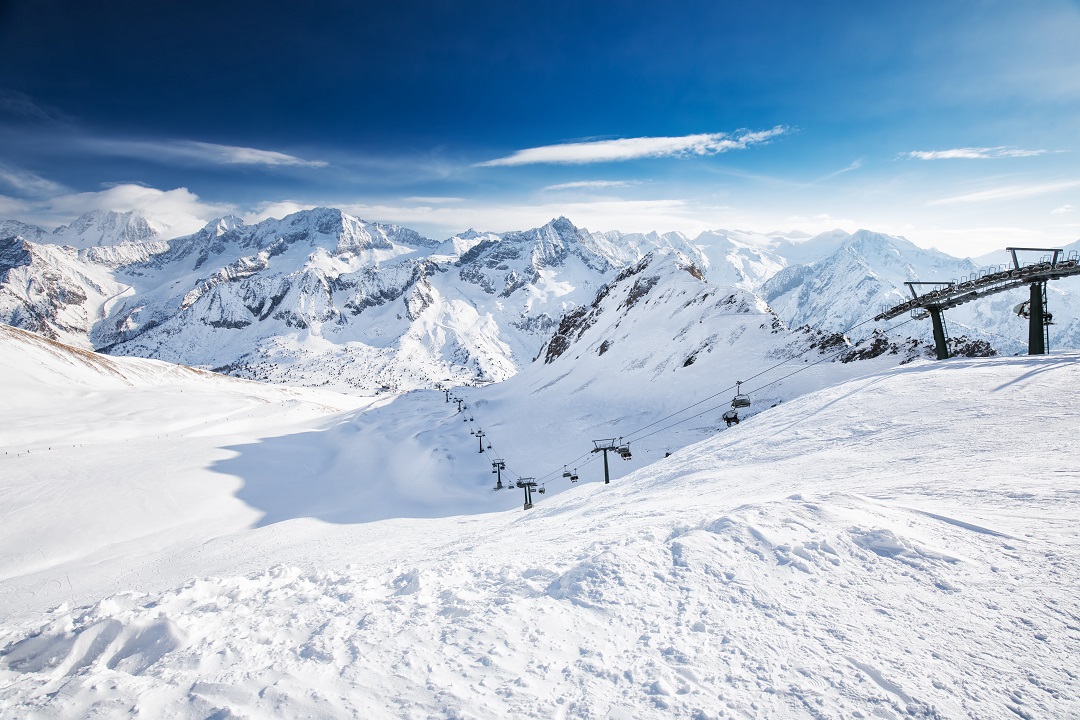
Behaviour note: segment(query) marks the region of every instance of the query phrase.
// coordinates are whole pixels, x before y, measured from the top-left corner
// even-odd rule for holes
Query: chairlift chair
[[[732,400],[731,405],[733,409],[749,407],[751,406],[751,401],[748,395],[740,393],[742,381],[737,381],[737,390],[736,394]]]

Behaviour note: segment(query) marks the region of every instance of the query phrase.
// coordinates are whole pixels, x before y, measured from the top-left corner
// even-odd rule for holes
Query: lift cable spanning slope
[[[777,379],[755,388],[754,393],[772,385],[773,385],[824,362],[831,361],[850,348],[843,348],[816,361]],[[690,420],[718,410],[726,405],[727,403],[711,407],[696,414],[670,424],[664,427],[637,438],[638,442],[652,436],[681,424]],[[912,322],[913,318],[893,326],[888,329],[890,331]]]
[[[657,433],[650,433],[644,436],[636,437],[642,432],[713,399],[737,389],[738,385],[728,387],[635,430],[623,436],[618,437],[617,440],[629,442],[642,439]],[[768,373],[809,353],[816,348],[811,347],[755,374],[742,381],[743,384]],[[869,317],[849,327],[840,334],[845,335],[862,326],[874,321],[874,317]],[[594,450],[589,450],[563,466],[574,466],[584,458],[591,457],[595,459]],[[715,410],[723,406],[717,406],[667,426],[672,427],[686,421]],[[538,478],[540,480],[555,476],[561,469],[554,469]],[[832,357],[852,348],[845,347],[835,353]],[[819,363],[816,362],[802,369],[810,368]],[[901,327],[905,322],[893,327]],[[855,346],[862,342],[858,341]]]
[[[630,441],[636,435],[641,432],[721,395],[725,395],[729,392],[737,389],[737,385],[732,385],[694,403],[633,431],[621,438]],[[815,348],[809,348],[749,377],[740,382],[744,384],[805,355]],[[840,333],[844,335],[863,325],[873,321],[873,318],[868,318]]]

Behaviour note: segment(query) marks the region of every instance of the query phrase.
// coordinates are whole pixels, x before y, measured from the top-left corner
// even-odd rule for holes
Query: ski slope
[[[1,455],[0,717],[353,718],[580,718],[1060,718],[1080,715],[1080,635],[1077,437],[1078,354],[918,363],[879,371],[787,400],[723,431],[602,485],[595,472],[522,510],[520,491],[492,493],[485,457],[440,393],[412,393],[390,402],[258,385],[151,362],[65,354],[61,347],[5,329]],[[363,463],[389,468],[388,454],[419,469],[413,483],[366,474]],[[510,383],[467,392],[489,412],[511,404]],[[558,403],[519,404],[544,428],[558,424]],[[439,457],[476,455],[478,476],[446,477],[460,465]]]

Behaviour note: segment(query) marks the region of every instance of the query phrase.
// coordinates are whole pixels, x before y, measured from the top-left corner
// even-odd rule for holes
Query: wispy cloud
[[[450,204],[463,202],[465,198],[444,196],[411,196],[402,199],[408,202],[412,202],[425,204],[440,205]]]
[[[827,174],[817,179],[815,182],[821,182],[858,169],[862,166],[864,160],[860,158],[855,160],[846,167]]]
[[[318,168],[325,167],[328,163],[318,160],[309,160],[277,151],[186,140],[157,141],[151,140],[127,140],[96,138],[85,138],[81,144],[88,150],[101,154],[129,157],[153,161],[177,161],[196,164],[277,167],[307,167]]]
[[[216,160],[224,164],[282,166],[326,167],[329,163],[318,160],[308,160],[281,152],[244,147],[223,145],[201,142],[188,141],[177,143],[177,147],[212,162]]]
[[[19,92],[7,89],[0,89],[0,117],[17,121],[27,121],[37,124],[70,124],[72,120],[58,109],[39,103],[29,96]]]
[[[913,151],[901,154],[901,156],[924,160],[957,159],[988,159],[1012,157],[1031,157],[1045,154],[1047,150],[1041,149],[1031,150],[1014,148],[1007,146],[999,146],[997,147],[971,147],[934,151]]]
[[[753,145],[763,144],[789,131],[784,126],[777,126],[771,129],[758,131],[739,130],[733,133],[698,134],[678,137],[643,137],[559,144],[519,150],[508,156],[478,163],[477,167],[517,166],[533,164],[583,164],[605,162],[616,162],[647,158],[703,156],[744,149]]]
[[[595,180],[597,181],[576,181],[563,183],[552,185],[542,188],[543,191],[551,191],[581,189],[587,190],[594,189],[603,189],[619,187],[626,187],[634,185],[639,183],[628,181]]]
[[[1071,213],[1075,211],[1075,207],[1072,203],[1068,203],[1051,211],[1051,214],[1058,215],[1062,215]]]
[[[1080,187],[1080,180],[1071,180],[1052,183],[1047,183],[1023,185],[1011,185],[949,197],[931,201],[928,205],[943,205],[965,203],[974,203],[991,201],[1020,199],[1042,195],[1051,194],[1065,190]]]
[[[32,209],[30,203],[22,199],[4,195],[0,195],[0,218],[7,219],[17,217],[25,217]]]
[[[30,197],[47,197],[69,191],[64,186],[34,173],[15,167],[0,163],[0,183],[8,186],[20,195]]]

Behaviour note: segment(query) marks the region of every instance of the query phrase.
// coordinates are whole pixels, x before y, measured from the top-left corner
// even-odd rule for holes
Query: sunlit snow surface
[[[78,355],[5,329],[0,499],[0,716],[15,718],[154,717],[205,718],[557,717],[1060,718],[1079,716],[1080,463],[1076,462],[1080,355],[922,362],[857,378],[782,403],[666,458],[644,451],[607,487],[592,462],[576,486],[556,486],[524,513],[519,491],[490,492],[489,458],[440,392],[415,393],[389,402],[245,383],[159,363]],[[559,404],[527,401],[534,381],[522,374],[516,416],[532,416],[544,449],[519,464],[556,466],[582,451],[582,411],[567,414],[567,447],[552,446]],[[462,390],[478,418],[509,423],[514,385]],[[413,482],[391,471],[402,462],[418,469]],[[626,397],[613,400],[612,413],[625,414]],[[604,406],[592,406],[599,438]],[[505,439],[508,464],[519,456]]]

